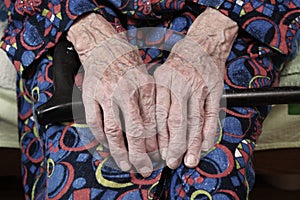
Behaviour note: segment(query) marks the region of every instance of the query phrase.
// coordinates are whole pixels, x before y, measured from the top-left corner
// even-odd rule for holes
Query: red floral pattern
[[[37,7],[41,4],[42,0],[17,0],[15,4],[15,9],[18,13],[23,15],[24,14],[32,15],[36,13],[36,11],[40,11]]]

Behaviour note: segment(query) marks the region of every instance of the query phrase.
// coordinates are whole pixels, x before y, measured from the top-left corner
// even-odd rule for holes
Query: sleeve
[[[5,51],[17,70],[17,71],[21,73],[34,61],[56,44],[62,34],[64,34],[78,17],[89,12],[98,12],[108,20],[117,31],[124,31],[121,29],[119,30],[120,24],[119,13],[124,14],[139,18],[142,17],[155,17],[152,11],[152,2],[149,0],[145,0],[138,6],[135,1],[121,0],[117,1],[113,0],[10,0],[12,1],[5,1],[9,11],[9,23],[4,35],[1,40],[0,47]]]
[[[9,23],[4,35],[0,44],[1,48],[6,51],[8,56],[18,71],[21,72],[25,69],[36,59],[55,44],[64,31],[68,29],[69,27],[76,18],[86,12],[92,11],[97,6],[88,0],[77,1],[71,0],[62,1],[52,0],[12,0],[8,5]]]
[[[296,54],[300,31],[299,32],[300,22],[300,0],[283,0],[279,1],[271,0],[224,0],[221,5],[217,9],[221,12],[236,22],[239,26],[242,29],[258,40],[266,44],[283,54],[292,57]]]

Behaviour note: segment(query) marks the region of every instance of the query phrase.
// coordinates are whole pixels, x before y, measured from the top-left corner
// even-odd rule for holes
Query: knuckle
[[[121,132],[122,132],[119,128],[113,127],[105,126],[104,130],[107,135],[114,138],[115,140],[119,140],[123,139]]]
[[[194,151],[198,149],[200,149],[196,147],[199,147],[201,145],[202,141],[202,137],[200,136],[201,137],[197,136],[194,136],[189,138],[189,142],[187,146],[187,147],[189,150]]]
[[[187,120],[185,118],[176,116],[177,117],[169,117],[168,120],[168,124],[170,128],[170,130],[176,130],[181,129],[183,128],[183,124],[186,124],[187,122]]]
[[[127,135],[133,138],[143,138],[145,137],[144,132],[144,128],[142,124],[138,123],[134,123],[130,124],[128,127],[127,125],[126,131],[126,135]]]

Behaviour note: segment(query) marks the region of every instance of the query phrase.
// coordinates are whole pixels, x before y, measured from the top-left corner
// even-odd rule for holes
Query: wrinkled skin
[[[184,162],[187,167],[195,167],[199,162],[201,150],[207,150],[213,146],[217,125],[219,109],[219,103],[223,90],[223,78],[225,70],[225,63],[238,30],[237,24],[230,19],[213,9],[207,8],[200,16],[196,18],[189,30],[186,37],[177,43],[172,49],[167,61],[155,71],[154,76],[156,84],[156,117],[158,129],[158,136],[159,146],[162,157],[166,162],[169,167],[173,169],[177,168],[184,157]]]
[[[214,9],[207,8],[193,23],[188,32],[186,37],[177,43],[173,48],[166,62],[156,70],[154,75],[155,83],[153,79],[147,72],[137,50],[124,39],[121,35],[116,33],[110,24],[99,15],[90,14],[80,20],[71,27],[68,33],[68,38],[73,44],[79,56],[85,70],[85,75],[83,85],[83,99],[85,107],[87,123],[98,140],[104,145],[109,147],[112,156],[122,170],[127,171],[133,166],[146,178],[153,170],[151,159],[159,160],[158,146],[162,157],[170,168],[175,169],[184,160],[185,165],[189,167],[195,167],[199,162],[201,150],[207,150],[213,146],[218,116],[219,102],[223,89],[223,78],[225,67],[225,62],[238,31],[237,24]],[[124,116],[128,146],[127,151],[122,133],[121,121],[119,115],[119,107]],[[155,86],[156,88],[156,107],[155,104]],[[156,124],[158,132],[158,138],[156,134]]]
[[[83,65],[85,72],[83,83],[83,98],[86,114],[86,120],[89,127],[97,139],[104,145],[109,147],[112,156],[121,170],[126,171],[130,170],[134,166],[137,171],[146,177],[150,175],[153,170],[152,159],[159,159],[158,143],[156,137],[155,106],[155,88],[153,79],[147,72],[139,53],[138,49],[134,47],[123,38],[121,34],[117,34],[111,25],[100,15],[93,13],[81,19],[71,27],[68,33],[68,38],[73,44]],[[128,144],[128,151],[125,145],[125,139],[123,136],[120,115],[122,111],[124,119],[126,136]]]

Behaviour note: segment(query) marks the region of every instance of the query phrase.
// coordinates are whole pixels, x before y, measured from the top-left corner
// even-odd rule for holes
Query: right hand
[[[145,177],[149,176],[152,172],[153,168],[151,159],[159,159],[159,154],[156,136],[155,107],[155,91],[154,80],[147,72],[139,53],[138,49],[129,44],[120,34],[117,34],[113,28],[102,16],[92,13],[81,19],[71,27],[68,33],[68,38],[73,44],[83,65],[85,72],[83,83],[83,101],[85,108],[87,124],[95,136],[104,146],[108,146],[112,156],[121,170],[126,171],[130,170],[133,165],[139,173]],[[120,115],[123,114],[125,126],[126,139],[122,132],[121,120]],[[128,151],[125,144],[125,140],[127,140],[128,146]]]

